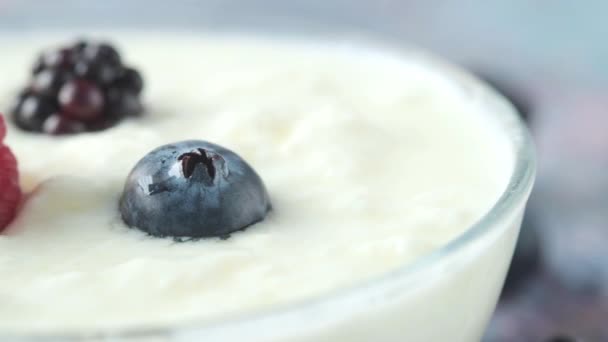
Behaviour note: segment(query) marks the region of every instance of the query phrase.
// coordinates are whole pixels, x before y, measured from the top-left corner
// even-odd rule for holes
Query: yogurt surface
[[[322,42],[233,36],[122,33],[101,35],[116,43],[126,60],[140,70],[145,77],[147,114],[102,132],[58,137],[25,133],[10,125],[6,142],[18,157],[23,187],[33,192],[16,222],[0,236],[0,330],[11,332],[59,332],[168,326],[185,322],[202,322],[289,305],[355,285],[409,263],[451,241],[479,219],[494,204],[506,186],[512,167],[512,152],[490,123],[494,120],[473,93],[437,72],[422,54],[407,54],[347,40]],[[226,239],[207,239],[179,243],[169,239],[154,238],[123,225],[117,203],[130,169],[148,152],[162,144],[189,139],[204,139],[230,148],[250,163],[264,180],[274,208],[266,220]],[[1,45],[7,47],[0,64],[0,111],[8,112],[15,91],[23,85],[38,50],[74,38],[67,34],[48,35],[35,34],[23,36],[0,36]]]

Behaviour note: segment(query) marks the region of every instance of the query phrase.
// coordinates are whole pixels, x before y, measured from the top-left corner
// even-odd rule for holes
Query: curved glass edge
[[[418,258],[414,262],[358,284],[344,288],[307,300],[294,303],[285,307],[247,314],[228,319],[203,323],[191,322],[169,327],[118,330],[113,332],[107,331],[96,331],[66,334],[14,335],[0,335],[0,340],[21,341],[74,341],[115,338],[123,339],[170,338],[183,332],[202,333],[208,330],[217,331],[264,321],[272,321],[279,327],[278,321],[287,321],[303,317],[312,317],[311,313],[328,307],[353,305],[375,292],[380,292],[391,283],[405,281],[421,271],[462,250],[470,244],[486,235],[504,219],[525,205],[533,186],[537,167],[534,143],[528,129],[513,105],[502,95],[466,70],[436,57],[423,49],[409,46],[403,42],[376,36],[368,32],[360,34],[312,34],[298,35],[296,30],[296,37],[326,40],[333,38],[354,38],[349,41],[363,43],[368,46],[378,46],[394,50],[406,55],[422,54],[429,63],[441,70],[443,74],[465,86],[480,91],[486,101],[496,102],[488,105],[489,108],[496,107],[500,113],[496,115],[502,127],[507,131],[506,135],[513,148],[514,158],[513,169],[506,188],[497,201],[479,220],[463,233],[442,247]],[[283,33],[279,35],[292,35],[289,33]],[[269,33],[262,31],[265,36]]]

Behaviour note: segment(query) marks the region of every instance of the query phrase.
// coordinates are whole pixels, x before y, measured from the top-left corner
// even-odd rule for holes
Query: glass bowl
[[[458,341],[479,341],[494,309],[514,248],[526,203],[534,181],[535,159],[532,143],[526,128],[511,105],[501,96],[464,71],[431,57],[431,63],[466,89],[481,94],[487,106],[506,135],[515,156],[515,161],[508,186],[493,208],[464,233],[443,247],[387,274],[350,288],[342,288],[324,296],[282,308],[204,324],[187,324],[165,328],[131,331],[92,331],[66,336],[0,336],[0,340],[23,341],[78,341],[82,340],[171,341]],[[82,2],[63,0],[44,2],[27,0],[5,2],[0,8],[0,32],[20,33],[29,30],[56,30],[78,33],[99,29],[135,28],[150,31],[169,30],[193,32],[207,30],[292,34],[327,38],[334,36],[358,36],[409,51],[403,40],[411,35],[400,19],[400,1],[329,1],[231,0],[180,1],[108,0],[101,2]]]

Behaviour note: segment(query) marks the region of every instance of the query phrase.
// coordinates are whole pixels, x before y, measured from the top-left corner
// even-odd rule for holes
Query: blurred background
[[[498,307],[485,338],[486,342],[519,341],[608,341],[608,124],[608,1],[526,0],[485,1],[481,0],[419,0],[310,0],[306,1],[268,0],[235,1],[229,0],[185,1],[121,0],[88,1],[73,0],[35,1],[31,0],[0,0],[0,30],[22,30],[34,27],[60,28],[83,24],[97,26],[142,26],[155,29],[169,28],[196,29],[211,26],[252,25],[271,28],[277,25],[297,25],[309,30],[338,26],[347,31],[372,31],[424,47],[471,70],[495,86],[516,104],[527,121],[536,141],[540,164],[537,184],[532,196],[515,257]],[[295,11],[301,13],[302,17],[282,16]],[[273,8],[273,16],[267,16],[269,5]]]

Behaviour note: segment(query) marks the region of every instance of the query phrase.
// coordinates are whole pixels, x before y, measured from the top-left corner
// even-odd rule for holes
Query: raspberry
[[[18,127],[26,131],[39,132],[50,134],[72,134],[108,128],[118,123],[123,117],[140,115],[142,107],[139,95],[143,87],[143,80],[137,70],[124,65],[118,51],[109,44],[80,41],[69,46],[42,53],[32,70],[33,75],[29,85],[21,92],[12,111],[12,119]]]
[[[6,131],[6,128],[2,116],[0,116],[0,231],[6,227],[14,218],[20,201],[21,193],[18,182],[17,161],[9,148],[1,143]]]

